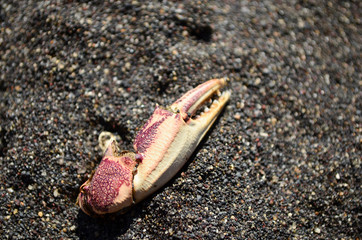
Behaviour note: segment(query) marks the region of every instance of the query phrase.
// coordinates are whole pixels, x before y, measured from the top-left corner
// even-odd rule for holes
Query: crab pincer
[[[229,99],[231,92],[227,91],[219,92],[226,84],[226,79],[211,79],[189,91],[167,108],[156,107],[152,115],[138,133],[133,144],[135,152],[123,151],[119,153],[115,141],[111,141],[100,164],[91,178],[81,186],[77,202],[81,209],[88,215],[95,216],[116,212],[125,212],[134,204],[140,202],[163,186],[182,168],[219,115]]]

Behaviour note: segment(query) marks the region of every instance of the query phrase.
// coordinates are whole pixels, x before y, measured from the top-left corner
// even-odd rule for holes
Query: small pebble
[[[58,189],[55,189],[53,193],[54,197],[58,197],[59,195]]]

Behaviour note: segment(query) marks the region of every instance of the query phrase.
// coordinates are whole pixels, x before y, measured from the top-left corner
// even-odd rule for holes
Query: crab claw
[[[214,79],[206,82],[191,90],[184,95],[170,106],[168,110],[157,107],[152,116],[139,132],[134,143],[135,150],[142,160],[137,168],[137,172],[134,177],[134,199],[136,203],[140,201],[157,190],[172,178],[181,168],[186,162],[215,120],[230,97],[230,91],[225,91],[221,95],[219,89],[223,87],[226,83],[226,79]],[[212,101],[210,106],[201,112],[199,116],[195,116],[196,111],[207,104],[208,101]],[[211,100],[214,95],[216,96],[216,100]]]
[[[92,177],[81,186],[77,202],[83,211],[89,215],[97,215],[126,210],[133,204],[141,201],[164,185],[181,169],[212,125],[229,99],[231,92],[227,90],[220,94],[220,89],[226,85],[226,79],[212,79],[191,90],[167,108],[157,107],[152,115],[136,136],[133,146],[137,153],[123,152],[118,156],[116,152],[116,146],[114,141],[110,144],[103,159]]]

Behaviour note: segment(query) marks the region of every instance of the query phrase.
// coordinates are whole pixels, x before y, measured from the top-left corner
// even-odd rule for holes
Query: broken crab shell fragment
[[[189,91],[167,108],[157,107],[152,115],[136,136],[133,145],[136,153],[128,152],[117,153],[116,141],[111,141],[103,159],[92,177],[81,186],[77,202],[83,211],[89,215],[100,215],[114,212],[123,211],[133,204],[141,201],[164,185],[181,169],[212,125],[230,97],[231,91],[220,93],[220,89],[226,85],[226,79],[214,79],[206,82]],[[206,106],[209,101],[212,105]],[[205,107],[204,112],[199,110]]]
[[[133,203],[132,191],[133,171],[136,164],[134,160],[135,154],[131,152],[123,152],[119,155],[117,155],[116,141],[112,141],[109,145],[101,162],[91,178],[80,187],[80,192],[77,201],[82,210],[89,215],[100,215],[109,212],[116,212],[126,208]]]

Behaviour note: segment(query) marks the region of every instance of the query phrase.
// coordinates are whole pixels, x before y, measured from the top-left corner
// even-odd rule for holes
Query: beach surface
[[[362,137],[361,10],[361,1],[317,1],[313,0],[291,1],[107,1],[0,1],[0,234],[2,239],[298,239],[361,239],[361,175]],[[98,145],[98,135],[106,130],[116,135],[121,149],[132,150],[133,139],[157,106],[168,106],[184,93],[209,79],[228,77],[232,96],[225,109],[186,165],[166,186],[124,214],[95,219],[84,214],[75,203],[79,189],[99,163],[103,154]]]

